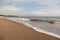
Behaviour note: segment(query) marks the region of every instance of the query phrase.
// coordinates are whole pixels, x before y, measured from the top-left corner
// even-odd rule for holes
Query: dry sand
[[[0,18],[0,40],[60,40],[60,39],[47,35],[36,31],[31,28],[28,27],[22,24],[17,23],[9,20]]]

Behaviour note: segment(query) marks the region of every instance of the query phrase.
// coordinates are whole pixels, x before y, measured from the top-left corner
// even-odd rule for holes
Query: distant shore
[[[0,40],[60,40],[60,39],[47,35],[36,31],[31,28],[27,27],[27,26],[20,23],[15,22],[2,18],[0,18]]]

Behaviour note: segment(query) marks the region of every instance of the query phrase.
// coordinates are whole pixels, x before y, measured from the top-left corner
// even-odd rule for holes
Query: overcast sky
[[[23,15],[30,16],[28,15],[37,16],[60,16],[60,0],[0,0],[0,14],[8,15],[12,15],[25,16]]]

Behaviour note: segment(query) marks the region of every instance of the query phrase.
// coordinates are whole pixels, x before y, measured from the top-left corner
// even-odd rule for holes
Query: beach
[[[31,28],[26,26],[26,25],[19,23],[9,20],[2,18],[0,18],[0,40],[60,40],[60,39],[57,38],[43,33],[35,31],[35,30]]]

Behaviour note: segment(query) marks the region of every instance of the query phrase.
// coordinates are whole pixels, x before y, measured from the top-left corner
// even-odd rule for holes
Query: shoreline
[[[12,21],[6,19],[0,18],[0,24],[1,22],[2,26],[0,26],[0,40],[26,40],[24,39],[29,40],[50,40],[48,39],[53,40],[60,40],[60,39],[57,38],[49,35],[43,34],[45,33],[38,32],[31,28],[30,28],[23,24]]]
[[[60,38],[60,36],[52,32],[47,31],[45,30],[39,29],[35,27],[33,27],[29,24],[25,22],[20,22],[20,20],[15,20],[15,21],[7,18],[7,19],[15,22],[22,23],[22,24],[27,26],[28,27],[33,29],[38,32],[39,32],[52,36],[59,38]]]
[[[35,27],[33,27],[27,23],[22,23],[25,25],[35,30],[35,31],[43,33],[54,37],[60,38],[60,35],[54,34],[56,33],[51,32],[41,29],[39,29]]]

